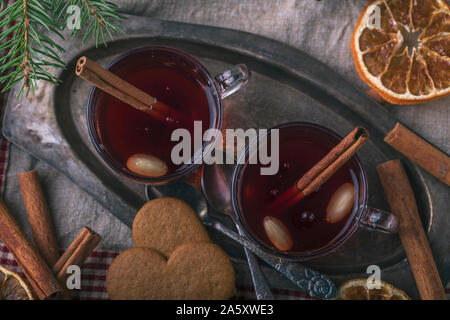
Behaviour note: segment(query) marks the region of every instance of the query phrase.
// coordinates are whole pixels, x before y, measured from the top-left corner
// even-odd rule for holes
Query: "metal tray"
[[[125,180],[109,170],[97,155],[89,139],[83,106],[86,102],[90,85],[74,76],[74,69],[77,58],[84,55],[104,65],[117,55],[134,48],[149,45],[163,45],[178,48],[191,54],[206,66],[213,75],[236,63],[246,63],[254,75],[249,84],[242,90],[225,101],[225,127],[244,128],[254,127],[267,128],[287,121],[310,121],[329,127],[343,136],[357,125],[363,125],[370,131],[371,140],[359,153],[368,175],[369,183],[369,205],[389,210],[375,167],[382,162],[401,156],[383,142],[383,138],[394,126],[397,121],[389,112],[358,90],[328,66],[293,48],[275,41],[248,33],[219,28],[156,20],[152,18],[134,16],[122,25],[128,34],[109,44],[107,48],[96,49],[91,42],[80,48],[79,43],[66,41],[66,52],[63,59],[67,64],[67,69],[58,75],[62,82],[58,87],[41,82],[34,97],[25,98],[21,101],[16,101],[17,88],[11,91],[6,106],[3,128],[4,135],[14,143],[51,165],[96,199],[107,209],[127,225],[131,225],[136,212],[145,201],[144,187]],[[417,296],[416,288],[399,237],[361,229],[339,251],[318,260],[311,261],[307,265],[330,275],[338,282],[357,277],[367,277],[366,270],[369,265],[379,265],[382,269],[382,279],[392,282],[412,295]],[[404,163],[413,186],[424,225],[427,230],[433,252],[443,281],[450,280],[449,230],[450,218],[446,211],[448,194],[439,181],[405,159]],[[233,243],[212,231],[212,237],[239,263],[243,262],[243,251]],[[231,224],[227,218],[219,215],[223,222]],[[271,279],[280,287],[288,286]]]

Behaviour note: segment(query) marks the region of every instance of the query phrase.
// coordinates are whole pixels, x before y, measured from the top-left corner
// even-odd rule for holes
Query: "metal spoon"
[[[209,216],[206,201],[203,195],[198,189],[183,181],[157,187],[147,186],[146,190],[147,198],[150,200],[161,197],[174,197],[186,201],[197,213],[203,224],[213,228],[221,232],[245,247],[254,253],[268,264],[277,270],[299,287],[301,291],[308,293],[310,296],[322,299],[329,299],[336,296],[336,287],[332,281],[324,275],[306,268],[300,265],[272,255],[261,249],[257,244],[238,234]]]
[[[231,195],[230,184],[233,171],[233,165],[215,165],[205,166],[203,167],[201,183],[203,192],[208,203],[218,211],[226,214],[234,220],[233,209],[232,211],[230,195]],[[255,290],[256,296],[258,300],[273,300],[274,298],[270,290],[270,288],[263,274],[260,266],[254,254],[249,249],[244,247],[250,270]],[[238,224],[235,223],[240,235],[244,235]]]

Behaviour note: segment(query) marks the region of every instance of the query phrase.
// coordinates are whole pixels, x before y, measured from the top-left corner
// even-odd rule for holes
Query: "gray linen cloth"
[[[284,42],[309,54],[332,67],[350,81],[363,90],[368,88],[357,75],[350,50],[350,37],[366,0],[244,0],[115,0],[127,12],[161,19],[222,27],[241,30],[257,34]],[[30,232],[26,219],[26,214],[15,174],[37,168],[42,179],[56,227],[59,242],[62,247],[67,247],[82,227],[88,225],[102,235],[103,239],[99,248],[104,249],[122,250],[133,245],[130,230],[103,208],[92,198],[79,189],[66,178],[44,163],[35,159],[19,148],[11,145],[5,192],[5,200],[27,232]],[[450,153],[449,128],[449,114],[450,96],[439,100],[419,105],[402,107],[390,106],[389,110],[404,123],[445,152]],[[249,282],[248,275],[241,275],[245,282]]]

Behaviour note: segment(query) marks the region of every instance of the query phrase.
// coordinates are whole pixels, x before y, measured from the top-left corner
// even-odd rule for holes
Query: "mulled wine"
[[[280,196],[292,188],[302,176],[333,149],[339,143],[340,138],[327,129],[312,124],[298,123],[279,126],[280,149],[279,147],[280,167],[279,172],[272,176],[261,175],[261,164],[245,164],[239,175],[239,184],[236,195],[239,209],[239,215],[246,229],[254,238],[267,247],[280,251],[292,253],[310,253],[325,248],[348,231],[358,210],[353,210],[355,199],[355,176],[351,172],[360,173],[361,169],[358,162],[354,157],[335,173],[319,190],[288,207],[275,207],[271,206]]]
[[[157,160],[157,167],[165,166],[165,176],[183,169],[186,165],[175,165],[171,160],[171,150],[178,143],[171,140],[172,131],[179,128],[187,129],[193,137],[194,131],[194,121],[201,121],[203,130],[208,130],[214,123],[218,112],[213,110],[218,100],[215,87],[210,84],[210,78],[206,71],[192,58],[176,50],[159,47],[149,47],[132,51],[113,62],[108,69],[126,81],[175,110],[177,117],[166,115],[163,121],[130,106],[124,102],[102,91],[96,89],[92,99],[94,107],[95,135],[101,150],[106,154],[109,162],[115,167],[127,172],[130,176],[146,176],[145,165],[149,163],[155,167],[150,161]]]

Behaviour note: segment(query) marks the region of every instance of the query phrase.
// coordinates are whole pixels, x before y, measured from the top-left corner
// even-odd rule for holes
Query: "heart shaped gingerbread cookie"
[[[183,201],[173,198],[159,198],[148,203],[138,212],[133,223],[132,236],[137,248],[127,250],[115,258],[107,273],[106,286],[110,298],[122,300],[131,299],[146,300],[183,299],[187,300],[208,299],[230,299],[235,293],[235,276],[233,267],[227,255],[216,245],[210,242],[208,234],[192,208]]]
[[[135,218],[132,229],[132,236],[136,247],[151,248],[156,250],[168,258],[174,250],[185,243],[194,242],[210,242],[209,235],[198,218],[195,212],[188,204],[181,200],[174,198],[165,197],[153,200],[149,202],[140,209]]]
[[[203,242],[185,244],[177,248],[170,256],[168,260],[156,251],[148,248],[135,248],[127,250],[119,255],[113,262],[108,271],[106,282],[107,291],[111,299],[118,300],[180,300],[199,300],[207,299],[211,300],[228,299],[232,297],[235,291],[234,274],[234,269],[227,255],[215,244]]]

